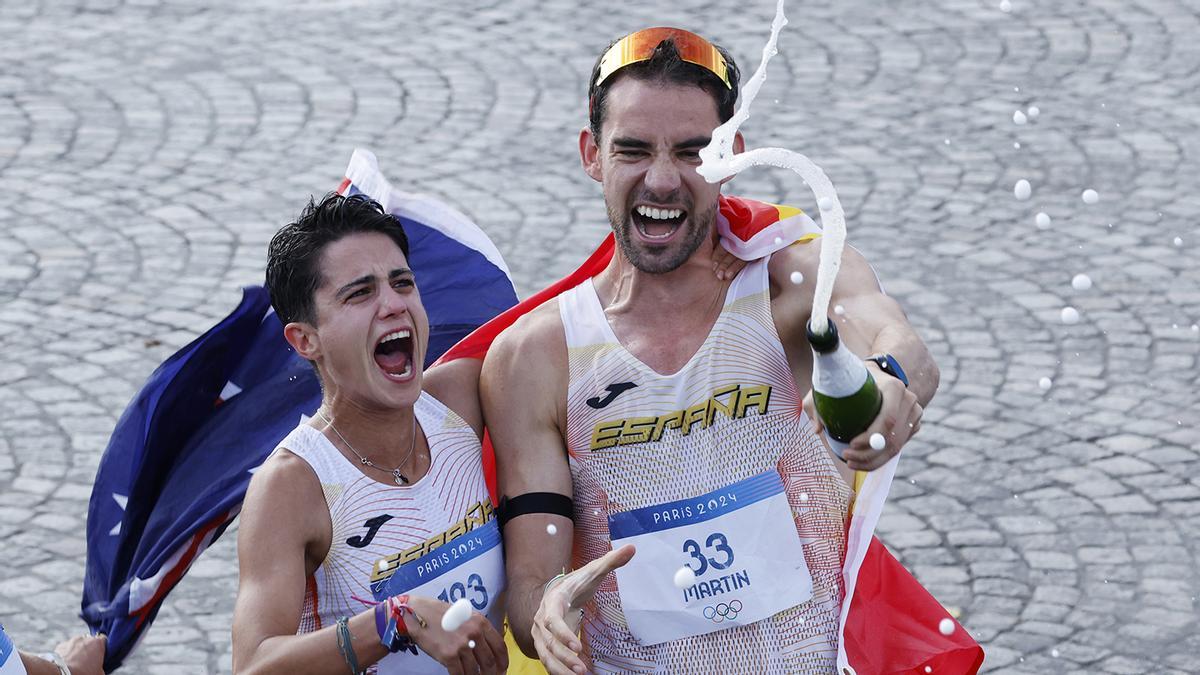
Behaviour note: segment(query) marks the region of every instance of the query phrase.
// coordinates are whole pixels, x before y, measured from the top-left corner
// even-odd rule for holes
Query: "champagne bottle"
[[[814,354],[812,378],[814,404],[835,455],[844,460],[843,452],[851,440],[869,428],[882,407],[882,397],[873,378],[861,359],[841,343],[835,324],[831,321],[827,322],[827,330],[815,334],[810,320],[806,328],[807,336]]]

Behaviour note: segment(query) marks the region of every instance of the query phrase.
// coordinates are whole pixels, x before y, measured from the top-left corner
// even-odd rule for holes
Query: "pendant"
[[[397,469],[392,472],[395,480],[396,484],[401,485],[407,485],[409,482],[407,478]]]

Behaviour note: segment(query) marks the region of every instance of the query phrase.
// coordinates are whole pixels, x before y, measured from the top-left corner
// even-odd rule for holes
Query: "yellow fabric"
[[[793,216],[798,215],[803,213],[801,209],[792,206],[772,204],[778,212],[780,221]]]
[[[505,621],[505,642],[507,647],[509,660],[509,667],[507,671],[510,675],[546,675],[547,672],[539,661],[525,656],[515,641]]]

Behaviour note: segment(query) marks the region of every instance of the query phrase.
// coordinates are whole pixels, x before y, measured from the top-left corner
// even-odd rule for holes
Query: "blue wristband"
[[[881,354],[869,357],[866,360],[876,363],[883,372],[900,380],[906,388],[909,386],[909,381],[904,371],[896,359],[889,354]]]

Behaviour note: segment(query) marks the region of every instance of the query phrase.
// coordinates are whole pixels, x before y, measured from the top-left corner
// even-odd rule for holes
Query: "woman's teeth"
[[[379,344],[383,344],[393,340],[406,338],[410,337],[410,331],[406,329],[401,329],[389,334],[382,339]]]

